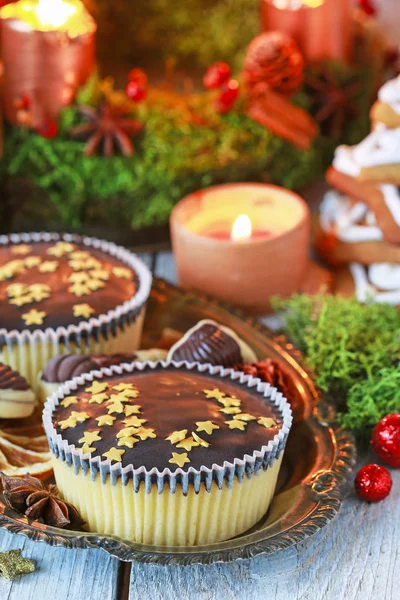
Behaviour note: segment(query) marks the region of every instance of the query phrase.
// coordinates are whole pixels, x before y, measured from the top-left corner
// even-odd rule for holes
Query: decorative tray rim
[[[354,437],[349,431],[343,429],[336,420],[336,413],[330,404],[323,399],[313,383],[309,372],[302,364],[303,360],[300,352],[283,336],[271,338],[271,331],[258,320],[203,294],[195,294],[196,298],[217,308],[226,310],[266,338],[280,352],[281,356],[295,368],[302,377],[313,397],[313,410],[305,420],[316,431],[328,431],[336,450],[330,471],[315,471],[307,482],[316,503],[314,509],[304,518],[295,524],[269,538],[262,538],[262,532],[258,531],[242,535],[235,539],[200,547],[180,548],[157,548],[127,541],[112,535],[64,530],[37,522],[32,522],[5,506],[0,497],[0,527],[12,533],[22,535],[33,541],[39,541],[50,545],[72,549],[101,549],[121,561],[158,564],[163,565],[185,565],[222,563],[248,559],[261,554],[268,555],[290,547],[313,535],[325,526],[338,514],[342,501],[341,489],[346,482],[356,462],[356,453]],[[153,278],[153,290],[157,292],[176,293],[183,296],[193,297],[193,293],[173,285],[160,278]],[[233,543],[237,543],[236,547],[227,547]]]

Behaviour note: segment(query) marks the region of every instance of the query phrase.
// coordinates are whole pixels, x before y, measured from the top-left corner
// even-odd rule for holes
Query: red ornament
[[[128,77],[128,82],[135,82],[139,84],[143,87],[147,87],[148,82],[148,78],[147,75],[142,69],[138,68],[134,68],[129,72]]]
[[[17,110],[29,110],[31,106],[31,100],[28,94],[22,94],[18,99],[14,101],[14,105]]]
[[[130,81],[126,87],[126,94],[130,100],[135,101],[133,102],[139,103],[143,101],[147,97],[148,89],[139,82],[135,81]]]
[[[239,88],[239,84],[235,79],[231,79],[223,86],[215,104],[217,112],[223,114],[230,111],[234,103],[238,97],[240,89]]]
[[[58,127],[57,123],[53,120],[51,119],[46,120],[41,126],[36,129],[37,134],[46,139],[53,139],[57,136],[58,132]]]
[[[371,464],[361,468],[356,475],[355,482],[356,491],[361,498],[369,502],[378,502],[386,498],[390,493],[392,486],[392,479],[388,470],[384,467],[375,464]]]
[[[371,444],[379,459],[394,468],[400,468],[400,413],[395,414],[390,414],[384,417],[376,426],[373,432]]]
[[[231,73],[230,67],[227,63],[223,62],[218,62],[208,68],[206,73],[203,79],[204,86],[208,89],[216,89],[220,87],[229,80]]]
[[[375,17],[377,13],[377,10],[372,0],[359,0],[359,5],[362,10],[369,16]]]

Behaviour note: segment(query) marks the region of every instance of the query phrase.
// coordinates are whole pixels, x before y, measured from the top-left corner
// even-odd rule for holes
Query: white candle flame
[[[42,25],[51,26],[56,28],[62,25],[77,12],[77,7],[63,0],[39,0],[37,8],[37,16]]]
[[[250,238],[252,234],[252,226],[250,218],[246,214],[242,214],[238,216],[233,225],[231,235],[231,239],[235,241],[246,240]]]

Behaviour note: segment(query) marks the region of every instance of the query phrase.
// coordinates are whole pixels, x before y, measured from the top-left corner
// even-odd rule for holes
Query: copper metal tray
[[[121,560],[160,564],[206,564],[250,558],[259,554],[270,554],[295,544],[312,535],[328,523],[338,513],[341,502],[341,489],[355,464],[355,449],[353,437],[336,424],[334,411],[318,394],[307,371],[301,365],[301,355],[283,338],[272,338],[270,332],[259,323],[206,298],[173,287],[161,280],[155,280],[148,308],[143,346],[152,347],[161,344],[166,327],[183,332],[203,318],[214,319],[233,328],[255,351],[259,357],[270,357],[281,362],[293,377],[298,393],[292,404],[294,415],[294,424],[290,434],[276,494],[268,513],[252,530],[231,540],[205,546],[179,548],[148,546],[132,543],[113,536],[59,529],[36,522],[32,522],[5,506],[0,495],[0,526],[11,532],[25,535],[30,539],[71,548],[100,548]]]

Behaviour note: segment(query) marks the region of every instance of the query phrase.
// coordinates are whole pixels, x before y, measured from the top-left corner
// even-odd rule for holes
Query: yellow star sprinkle
[[[69,396],[65,398],[59,403],[64,407],[67,408],[72,405],[78,403],[78,398],[75,396]]]
[[[89,252],[85,251],[75,251],[71,253],[70,256],[72,259],[81,260],[88,258],[90,256]]]
[[[143,424],[147,422],[147,419],[140,419],[135,415],[133,415],[123,421],[125,425],[136,427],[141,427],[142,425]]]
[[[87,288],[92,292],[102,288],[106,286],[105,285],[102,281],[93,279],[86,282],[86,284]]]
[[[31,295],[27,294],[28,295],[20,296],[16,297],[10,300],[9,303],[20,307],[26,304],[32,303],[33,299]]]
[[[132,279],[133,275],[130,269],[122,267],[115,267],[111,270],[116,277],[121,278]]]
[[[20,244],[11,247],[11,253],[13,254],[24,255],[29,253],[32,251],[32,247],[28,245],[24,244]]]
[[[108,406],[108,414],[119,413],[123,413],[124,411],[124,406],[119,400],[115,401]]]
[[[247,413],[240,413],[235,415],[235,419],[247,422],[252,421],[257,419],[257,417]]]
[[[212,389],[214,390],[203,390],[204,394],[205,394],[207,399],[216,399],[217,401],[221,401],[224,397],[226,394],[222,392],[217,388]]]
[[[201,432],[203,431],[208,434],[211,435],[214,429],[219,429],[219,426],[215,424],[210,421],[202,421],[200,422],[196,422],[197,429],[196,430],[197,432]]]
[[[53,256],[60,257],[64,255],[73,251],[75,247],[73,244],[63,241],[59,241],[53,246],[48,248],[47,251],[48,254]]]
[[[107,389],[107,383],[101,382],[97,380],[95,380],[91,386],[87,388],[85,388],[85,391],[92,394],[95,394],[103,392]]]
[[[86,304],[77,304],[73,306],[73,313],[74,317],[80,317],[89,318],[95,311],[90,305]]]
[[[118,391],[122,391],[132,389],[135,387],[133,383],[121,383],[112,387],[112,389]]]
[[[135,389],[128,389],[120,391],[120,395],[122,396],[129,399],[136,398],[139,396],[139,390]]]
[[[129,402],[129,399],[122,394],[123,393],[119,393],[117,394],[111,394],[109,400],[111,403],[114,402],[120,402],[124,403]]]
[[[141,427],[136,431],[135,435],[136,435],[143,441],[148,440],[146,439],[150,438],[152,439],[157,437],[154,429],[150,428]]]
[[[225,422],[231,430],[236,429],[238,429],[242,431],[246,429],[247,423],[243,421],[240,421],[233,419],[234,420],[226,421]]]
[[[32,256],[24,259],[24,265],[28,268],[32,268],[40,264],[41,262],[41,258],[37,256]]]
[[[141,407],[140,405],[125,405],[125,415],[128,417],[132,415],[136,415],[140,413]]]
[[[209,443],[200,437],[194,432],[192,432],[193,439],[201,446],[205,447],[206,448],[210,446],[210,443]]]
[[[225,407],[227,408],[222,408],[221,407],[220,412],[231,415],[239,414],[241,411],[241,409],[237,407]]]
[[[86,443],[80,448],[83,454],[91,453],[95,451],[97,449],[94,447],[89,447],[91,446],[87,443]]]
[[[77,423],[76,419],[70,416],[66,419],[61,421],[58,423],[61,429],[64,430],[68,428],[72,428],[76,426],[78,424]]]
[[[109,272],[103,269],[96,269],[90,271],[90,275],[93,279],[108,280],[110,275],[109,276]]]
[[[68,281],[72,283],[78,283],[82,284],[87,282],[89,278],[89,275],[85,272],[74,272],[69,276]]]
[[[108,394],[106,393],[93,394],[89,401],[89,404],[101,404],[106,400],[108,399]]]
[[[131,436],[127,437],[124,437],[120,438],[118,442],[118,446],[124,446],[129,448],[133,448],[134,445],[140,441],[136,438]]]
[[[99,428],[100,427],[105,425],[112,426],[116,419],[117,418],[110,415],[102,415],[96,418]]]
[[[258,424],[263,426],[267,428],[271,428],[276,426],[276,421],[275,423],[274,419],[267,417],[260,417],[257,421]]]
[[[138,428],[134,427],[128,427],[121,429],[117,434],[117,439],[119,439],[125,437],[129,437],[133,435],[136,435]]]
[[[180,453],[172,452],[172,456],[169,460],[170,465],[171,464],[175,464],[180,467],[183,467],[186,463],[190,463],[190,460],[186,452],[182,453]]]
[[[83,437],[79,439],[79,443],[86,443],[90,445],[91,444],[96,441],[100,441],[101,440],[101,436],[99,436],[99,434],[100,430],[96,430],[91,432],[87,431],[84,433]]]
[[[49,285],[45,284],[31,284],[28,289],[30,293],[43,292],[50,293],[51,289]]]
[[[124,453],[125,453],[125,450],[118,450],[117,448],[113,447],[109,450],[101,455],[107,458],[107,459],[111,461],[120,462]]]
[[[75,419],[76,419],[77,422],[81,423],[90,418],[90,415],[86,412],[82,411],[82,412],[71,411],[71,417]]]
[[[58,267],[58,262],[56,261],[45,261],[40,264],[38,268],[39,272],[44,273],[48,273],[55,272]]]
[[[223,404],[223,406],[227,408],[232,407],[240,407],[241,402],[239,399],[232,397],[226,397],[219,400],[217,401],[222,404]]]
[[[43,324],[43,321],[46,316],[46,312],[42,311],[38,311],[35,309],[31,309],[29,312],[22,315],[22,319],[24,320],[26,325],[39,325]]]
[[[8,285],[6,289],[7,295],[9,297],[17,297],[22,295],[26,293],[28,288],[26,284],[20,283],[14,283],[9,285]]]
[[[166,438],[166,440],[171,442],[171,444],[176,444],[181,441],[185,439],[188,429],[183,429],[185,430],[175,431]]]
[[[30,292],[30,297],[31,297],[33,301],[39,302],[42,300],[49,298],[49,293],[45,291],[41,291],[37,290],[39,291],[34,291]]]
[[[87,285],[78,283],[74,284],[68,288],[68,291],[74,294],[75,296],[80,297],[85,295],[89,295],[91,294],[91,290],[89,289]]]
[[[190,451],[193,447],[195,447],[199,446],[199,443],[192,438],[194,437],[190,437],[185,439],[177,444],[176,445],[177,448],[182,448],[186,450],[186,451]]]

